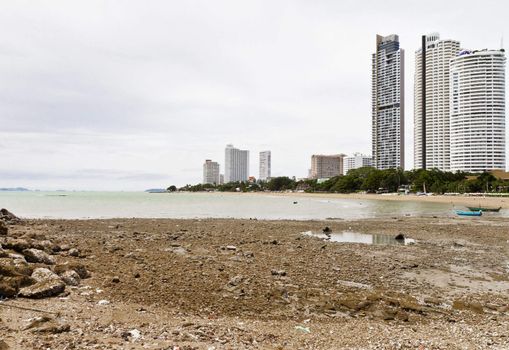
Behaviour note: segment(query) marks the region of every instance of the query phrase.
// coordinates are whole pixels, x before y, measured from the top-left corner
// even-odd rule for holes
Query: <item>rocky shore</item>
[[[301,221],[125,219],[107,220],[20,220],[10,213],[1,212],[0,220],[0,349],[407,349],[504,349],[509,347],[509,220],[487,215],[479,219],[399,217],[356,221]],[[338,243],[301,234],[306,231],[322,231],[327,225],[332,233],[344,231],[379,234],[391,237],[401,234],[414,240],[416,244],[376,244]]]

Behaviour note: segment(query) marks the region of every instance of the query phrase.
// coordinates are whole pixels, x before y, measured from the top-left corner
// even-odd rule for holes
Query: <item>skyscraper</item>
[[[343,174],[345,175],[347,174],[349,170],[364,167],[371,167],[372,165],[372,157],[370,156],[364,155],[360,153],[354,153],[354,155],[353,156],[345,157],[343,161]]]
[[[372,56],[372,150],[374,166],[379,169],[404,168],[404,50],[399,47],[399,37],[395,35],[384,36],[376,35],[376,51]]]
[[[204,164],[203,165],[203,184],[212,184],[216,185],[220,184],[220,167],[218,163],[211,160],[206,160]]]
[[[271,178],[271,151],[261,151],[259,155],[259,180],[265,181]]]
[[[464,50],[456,57],[452,59],[450,70],[450,115],[451,171],[479,172],[495,169],[506,169],[505,138],[505,57],[504,50],[486,50],[472,51]]]
[[[455,40],[440,40],[438,32],[422,36],[421,47],[415,54],[414,95],[414,168],[430,169],[435,168],[445,171],[450,170],[450,125],[449,96],[450,80],[449,76],[450,68],[450,60],[460,52],[460,42]]]
[[[316,179],[329,178],[341,175],[343,174],[343,158],[346,156],[343,154],[339,154],[335,155],[312,155],[311,161],[311,165],[310,178]]]
[[[233,147],[233,145],[227,144],[225,151],[225,170],[224,179],[225,183],[233,182],[248,181],[249,165],[249,151],[245,150],[241,150]]]

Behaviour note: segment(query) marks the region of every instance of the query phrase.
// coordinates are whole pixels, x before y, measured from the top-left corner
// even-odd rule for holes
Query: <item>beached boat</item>
[[[499,212],[502,207],[495,208],[479,207],[466,207],[471,211],[475,211],[492,212]]]
[[[482,211],[468,211],[456,210],[456,214],[462,216],[480,216],[482,215]]]

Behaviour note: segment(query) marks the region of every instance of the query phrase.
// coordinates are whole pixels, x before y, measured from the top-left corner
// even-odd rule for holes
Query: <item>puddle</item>
[[[322,232],[306,231],[308,232],[303,232],[304,235],[314,237],[320,238],[331,242],[352,243],[372,244],[379,245],[407,245],[416,244],[415,240],[410,238],[406,238],[403,240],[396,240],[393,236],[378,234],[372,234],[362,233],[351,231],[333,232],[326,234]]]

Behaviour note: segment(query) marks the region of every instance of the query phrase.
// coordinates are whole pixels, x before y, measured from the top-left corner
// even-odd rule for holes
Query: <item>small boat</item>
[[[456,210],[456,214],[460,216],[480,216],[482,215],[482,211],[481,210],[477,211],[468,211]]]
[[[495,208],[481,207],[466,207],[471,211],[475,211],[492,212],[499,212],[502,207]]]

